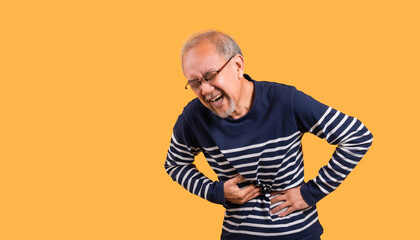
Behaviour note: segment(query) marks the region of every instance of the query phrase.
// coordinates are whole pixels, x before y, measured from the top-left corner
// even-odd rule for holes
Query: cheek
[[[203,105],[207,106],[208,103],[205,101],[203,96],[197,94],[196,93],[197,97]]]
[[[240,93],[240,85],[236,84],[234,83],[236,82],[232,82],[228,87],[227,85],[226,92],[227,90],[226,94],[228,95],[236,101],[239,99]]]

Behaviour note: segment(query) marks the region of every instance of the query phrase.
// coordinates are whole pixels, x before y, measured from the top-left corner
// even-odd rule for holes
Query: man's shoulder
[[[252,78],[251,77],[250,75],[246,74],[244,74],[244,76],[247,80],[252,81],[260,88],[264,91],[278,91],[291,92],[296,91],[296,88],[294,86],[278,82],[270,81],[266,81],[256,80]]]
[[[188,121],[193,121],[192,119],[202,118],[204,115],[204,118],[207,113],[208,115],[208,109],[202,104],[198,98],[194,98],[188,103],[187,103],[182,112],[180,115],[181,118],[183,118]]]
[[[294,87],[294,86],[282,83],[269,81],[256,81],[261,87],[263,90],[270,91],[277,91],[288,92],[292,92],[296,91],[296,87]]]
[[[262,98],[273,103],[279,103],[286,104],[291,103],[292,100],[294,95],[297,90],[294,86],[289,85],[282,83],[267,81],[256,81],[256,85],[258,93],[260,96]]]
[[[183,114],[188,114],[192,112],[202,111],[203,106],[199,99],[198,98],[194,98],[188,103],[186,105],[183,110]]]

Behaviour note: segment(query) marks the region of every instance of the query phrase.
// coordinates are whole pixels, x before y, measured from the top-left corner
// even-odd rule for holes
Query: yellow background
[[[322,240],[369,239],[418,239],[419,190],[419,106],[420,55],[419,46],[419,5],[413,1],[188,1],[1,1],[0,9],[0,239],[219,239],[224,208],[208,202],[187,192],[167,176],[163,167],[173,125],[185,104],[194,97],[192,92],[184,90],[185,79],[180,68],[179,52],[183,42],[191,33],[210,28],[225,31],[237,40],[245,55],[245,71],[257,80],[275,81],[293,85],[317,99],[349,115],[356,116],[370,129],[375,138],[371,150],[339,189],[318,203],[320,220],[325,230]],[[323,141],[309,135],[304,137],[305,170],[308,179],[314,177],[321,166],[327,162],[334,148]],[[210,177],[216,178],[201,156],[196,165]]]

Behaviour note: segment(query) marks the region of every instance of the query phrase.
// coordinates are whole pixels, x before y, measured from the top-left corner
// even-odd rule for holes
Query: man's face
[[[203,105],[212,111],[221,118],[225,118],[232,114],[235,110],[236,104],[240,96],[240,91],[241,87],[237,72],[235,69],[235,58],[233,58],[225,67],[211,82],[202,82],[201,86],[196,90],[194,92]],[[183,68],[184,74],[188,80],[201,79],[203,75],[211,71],[215,71],[217,70],[226,63],[226,59],[218,54],[214,46],[206,42],[204,42],[185,53],[183,59]]]

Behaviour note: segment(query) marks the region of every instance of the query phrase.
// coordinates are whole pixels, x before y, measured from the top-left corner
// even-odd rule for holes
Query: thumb
[[[233,178],[228,181],[231,181],[231,183],[235,184],[245,181],[245,179],[239,174],[237,175]]]

